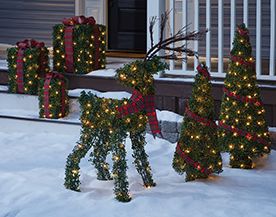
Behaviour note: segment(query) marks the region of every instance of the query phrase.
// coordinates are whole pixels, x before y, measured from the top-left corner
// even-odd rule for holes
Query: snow
[[[182,122],[183,120],[183,116],[180,115],[170,111],[164,110],[156,110],[158,120],[173,122]]]
[[[275,216],[276,210],[276,154],[275,150],[256,170],[249,170],[229,169],[227,160],[229,155],[224,154],[224,172],[218,176],[212,176],[208,179],[185,183],[183,177],[175,173],[171,166],[175,145],[160,139],[154,140],[150,134],[146,137],[148,144],[146,148],[151,164],[155,180],[157,184],[156,188],[146,189],[142,186],[142,180],[135,170],[132,160],[129,140],[127,140],[128,157],[130,192],[134,199],[129,203],[119,203],[113,197],[113,181],[104,182],[96,180],[96,170],[87,162],[87,158],[81,162],[81,193],[68,190],[63,187],[64,175],[64,168],[67,156],[71,151],[79,136],[79,131],[55,133],[55,129],[51,127],[51,132],[43,133],[36,133],[29,125],[30,131],[26,132],[7,132],[0,130],[0,143],[1,149],[0,160],[0,217],[28,217],[32,216],[49,217],[64,216],[68,217],[89,216],[106,217],[104,216],[137,217],[145,216],[154,217],[179,217],[187,216],[204,217],[208,216],[217,217],[239,217],[243,216],[258,217],[270,217]]]
[[[123,91],[118,91],[106,92],[102,92],[92,89],[76,89],[72,90],[69,90],[69,91],[68,95],[72,97],[79,97],[81,92],[84,91],[88,93],[89,92],[96,95],[96,96],[106,98],[117,99],[119,100],[125,98],[130,98],[131,94],[127,92]]]
[[[98,76],[111,77],[115,77],[116,71],[115,69],[101,69],[103,70],[98,70],[90,72],[91,73],[86,74],[86,76]]]
[[[6,60],[0,60],[0,69],[8,70],[6,69],[8,69],[7,62]]]
[[[6,85],[0,85],[0,91],[8,91],[8,86]]]

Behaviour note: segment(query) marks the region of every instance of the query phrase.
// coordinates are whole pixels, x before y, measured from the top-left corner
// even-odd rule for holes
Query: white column
[[[199,31],[199,0],[194,0],[194,31]],[[199,62],[197,58],[195,56],[194,58],[194,71],[196,71],[196,67],[198,66]],[[199,44],[197,40],[195,41],[194,42],[194,49],[197,53],[198,51]]]
[[[258,75],[256,76],[261,75],[261,33],[262,35],[261,28],[261,0],[256,0],[256,73]]]
[[[248,26],[248,0],[243,0],[243,21],[245,24],[247,28]]]
[[[233,46],[232,44],[234,40],[236,25],[236,0],[231,0],[231,29],[230,42],[230,46],[232,50]]]
[[[223,64],[224,51],[223,53],[224,45],[224,27],[223,29],[224,21],[224,15],[223,11],[224,9],[224,5],[222,0],[219,0],[218,3],[218,73],[220,74],[224,72],[223,68],[224,62]]]
[[[276,77],[275,72],[275,60],[276,62],[275,55],[276,35],[275,30],[276,32],[276,15],[275,17],[276,10],[275,6],[276,6],[275,0],[271,0],[271,6],[270,4],[271,12],[271,21],[270,42],[270,65],[269,70],[270,68],[269,75],[272,76]]]
[[[206,64],[209,69],[209,72],[211,72],[211,0],[207,0],[206,3],[206,27],[208,30],[208,31],[206,35]]]

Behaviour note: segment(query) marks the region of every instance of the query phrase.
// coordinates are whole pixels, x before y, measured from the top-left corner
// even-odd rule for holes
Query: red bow
[[[151,95],[143,96],[139,91],[135,90],[134,90],[132,95],[130,99],[130,103],[126,105],[121,106],[116,109],[119,113],[119,117],[121,118],[125,116],[145,110],[147,115],[149,124],[154,138],[156,134],[161,134],[161,131],[160,131],[156,113],[155,111],[154,96],[155,95]]]
[[[200,63],[197,67],[197,71],[200,73],[209,80],[210,80],[210,74],[207,69],[207,67],[201,64]]]
[[[25,40],[17,42],[16,44],[19,49],[35,48],[41,48],[45,46],[44,42],[40,42],[33,39],[27,40],[29,39],[25,39]]]
[[[238,33],[243,36],[247,36],[249,32],[248,31],[247,29],[243,30],[245,29],[238,28]]]
[[[95,18],[91,16],[92,17],[79,16],[75,16],[70,18],[66,18],[63,20],[63,24],[67,26],[72,26],[80,24],[95,25],[96,23]]]
[[[61,110],[62,116],[65,116],[65,97],[66,93],[65,88],[65,79],[63,75],[58,73],[48,72],[45,77],[44,88],[44,113],[46,118],[49,118],[50,116],[50,112],[49,105],[50,97],[49,99],[50,93],[49,91],[50,87],[51,79],[55,79],[55,78],[60,80],[61,82]]]

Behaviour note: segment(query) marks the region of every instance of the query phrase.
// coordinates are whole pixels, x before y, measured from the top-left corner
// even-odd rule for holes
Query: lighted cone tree
[[[192,91],[192,95],[187,105],[184,116],[184,121],[182,125],[181,133],[174,156],[173,163],[173,169],[180,174],[186,173],[186,181],[190,181],[201,178],[207,178],[212,173],[218,173],[222,172],[222,159],[220,153],[220,149],[217,143],[217,127],[214,121],[214,100],[211,94],[212,87],[210,80],[210,75],[206,66],[203,64],[197,67],[198,72],[195,78],[195,82]]]
[[[230,166],[236,168],[242,168],[249,169],[254,167],[252,159],[261,156],[270,152],[270,147],[271,141],[269,136],[268,129],[265,119],[265,111],[260,96],[258,87],[256,81],[255,62],[252,56],[252,50],[249,38],[249,32],[245,25],[241,24],[237,28],[233,44],[233,49],[231,50],[229,68],[225,81],[224,94],[221,107],[219,126],[219,142],[224,148],[230,152]]]

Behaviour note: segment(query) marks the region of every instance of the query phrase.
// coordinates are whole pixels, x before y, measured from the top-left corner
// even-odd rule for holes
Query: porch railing
[[[212,76],[217,77],[224,77],[226,69],[225,64],[229,55],[224,50],[231,50],[237,21],[237,3],[241,3],[241,1],[233,0],[223,1],[225,0],[207,0],[203,1],[195,0],[148,0],[148,17],[155,16],[160,16],[160,14],[166,10],[171,10],[170,17],[170,33],[172,34],[177,30],[175,27],[176,19],[181,19],[182,26],[192,23],[193,30],[199,30],[200,26],[202,27],[202,21],[204,21],[204,27],[209,29],[204,40],[204,49],[198,55],[203,58],[210,70]],[[270,11],[262,10],[262,0],[255,0],[253,9],[255,10],[253,15],[256,21],[254,26],[249,25],[249,19],[253,19],[251,13],[249,18],[249,5],[252,11],[252,0],[250,5],[248,0],[243,0],[242,4],[241,4],[243,17],[241,21],[256,32],[255,41],[253,48],[256,60],[256,68],[257,78],[261,80],[276,80],[275,64],[276,60],[275,52],[276,50],[276,0],[265,1],[271,5],[269,5]],[[188,66],[187,62],[179,63],[180,62],[170,61],[170,70],[165,72],[171,74],[195,75],[195,69],[198,64],[198,59],[194,58],[192,65],[192,67]],[[264,38],[262,35],[262,13],[269,13],[270,23],[266,23],[270,28],[269,38]],[[210,33],[212,33],[214,26],[212,18],[214,12],[214,8],[216,8],[217,24],[217,37]],[[225,30],[225,21],[230,22],[230,30],[229,32],[230,42],[227,46],[224,39],[225,34],[229,34]],[[268,51],[265,58],[263,55],[262,48],[262,44],[265,40],[270,40]],[[199,51],[199,42],[195,42],[191,45],[195,51]],[[181,18],[176,17],[176,12],[181,7]],[[192,9],[192,20],[188,20],[188,14]],[[158,40],[158,28],[155,31],[155,39]],[[204,2],[204,15],[202,15],[202,2]],[[217,62],[217,66],[212,68],[214,60]],[[211,52],[214,46],[216,46],[216,53]],[[264,60],[266,60],[267,67],[263,67]],[[199,11],[199,3],[201,3],[201,14]],[[229,2],[226,8],[225,6],[225,2]],[[228,17],[224,15],[226,10]],[[148,47],[150,44],[149,39],[148,41]],[[193,4],[193,6],[188,6],[189,4]],[[217,40],[216,44],[213,40]]]

